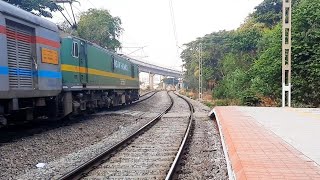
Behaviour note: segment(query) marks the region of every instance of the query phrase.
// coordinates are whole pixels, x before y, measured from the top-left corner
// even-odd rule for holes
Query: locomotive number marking
[[[59,63],[58,51],[48,49],[44,48],[41,49],[42,55],[42,62],[45,63],[58,65]]]
[[[120,61],[115,60],[114,63],[114,67],[118,69],[124,70],[125,71],[129,71],[128,65]]]

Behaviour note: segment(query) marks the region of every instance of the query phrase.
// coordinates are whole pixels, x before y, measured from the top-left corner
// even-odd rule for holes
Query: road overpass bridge
[[[128,58],[131,62],[139,65],[139,68],[140,72],[144,72],[149,74],[149,84],[151,89],[153,89],[154,79],[153,81],[154,75],[160,75],[164,77],[171,77],[178,78],[182,78],[183,74],[182,71],[175,70],[159,66],[149,63],[144,62],[139,60],[128,57]]]

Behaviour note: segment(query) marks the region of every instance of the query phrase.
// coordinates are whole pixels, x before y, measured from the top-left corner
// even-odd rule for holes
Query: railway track
[[[119,105],[120,106],[115,106],[111,108],[107,109],[108,110],[115,111],[125,108],[129,107],[136,104],[140,103],[149,99],[155,95],[155,94],[159,92],[157,91],[151,91],[149,92],[148,92],[140,96],[139,100],[135,101],[134,100],[131,104],[127,104],[123,106]]]
[[[150,91],[140,94],[140,98],[152,93],[157,92],[156,90],[151,90],[153,91]]]
[[[187,140],[190,135],[192,123],[193,123],[193,106],[187,100],[180,96],[171,92],[167,94],[170,96],[171,102],[158,116],[134,133],[126,138],[122,141],[85,163],[60,177],[59,179],[95,179],[108,178],[115,179],[119,178],[136,179],[170,179],[174,176],[176,168],[179,164],[179,160],[184,149]]]
[[[53,119],[41,120],[35,120],[18,124],[14,124],[3,127],[0,126],[0,143],[10,142],[23,137],[30,136],[34,134],[38,134],[47,131],[57,128],[69,125],[73,125],[71,124],[76,123],[80,120],[78,119],[88,118],[88,116],[84,116],[75,118],[68,119],[66,118],[57,120]],[[116,106],[112,108],[108,109],[106,111],[115,111],[132,106],[147,100],[153,97],[159,91],[150,91],[140,96],[140,99],[124,106]],[[102,110],[98,110],[101,112],[106,110],[104,109]]]
[[[149,91],[151,92],[144,93],[144,94],[140,96],[139,100],[134,102],[135,103],[143,102],[144,101],[154,96],[158,91]]]

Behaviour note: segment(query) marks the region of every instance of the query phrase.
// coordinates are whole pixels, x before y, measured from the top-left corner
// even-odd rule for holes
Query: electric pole
[[[282,107],[291,107],[291,56],[292,52],[291,45],[291,25],[292,7],[291,0],[283,0],[283,8],[282,13],[283,11],[282,20],[283,20],[282,25]]]
[[[203,91],[202,86],[202,77],[203,73],[202,68],[202,42],[201,44],[200,42],[198,51],[199,55],[199,101],[202,101],[202,95]]]

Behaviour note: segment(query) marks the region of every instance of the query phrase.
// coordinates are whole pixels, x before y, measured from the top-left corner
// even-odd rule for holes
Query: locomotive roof
[[[128,59],[130,59],[129,57],[121,55],[115,52],[114,52],[102,47],[95,43],[93,43],[87,40],[83,39],[82,38],[70,35],[62,35],[62,38],[71,39],[75,39],[82,40],[89,44],[91,44],[91,45],[104,51],[115,56],[121,57],[125,59],[130,62],[132,62]]]
[[[20,8],[10,4],[1,0],[0,1],[0,12],[1,12],[10,16],[11,16],[27,21],[45,28],[53,31],[58,32],[58,28],[55,24],[50,21],[35,15],[24,10]]]

